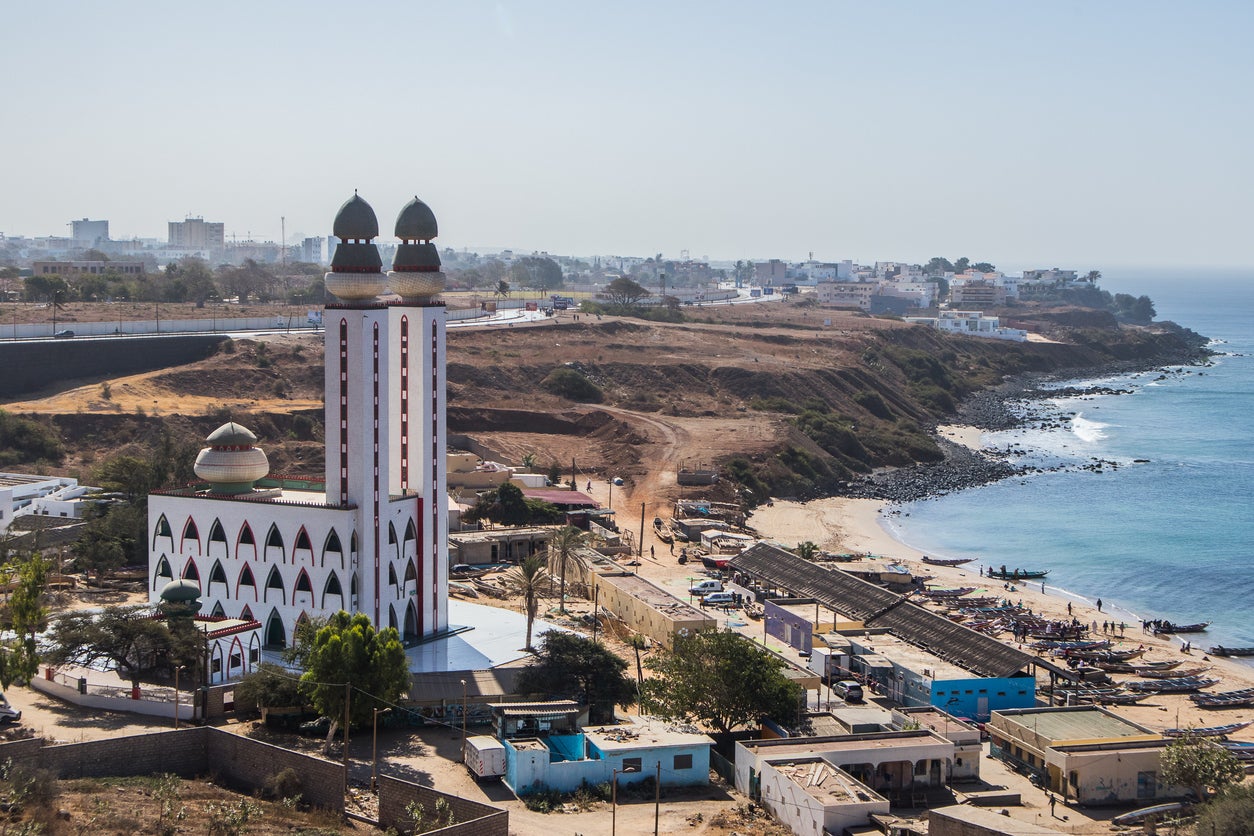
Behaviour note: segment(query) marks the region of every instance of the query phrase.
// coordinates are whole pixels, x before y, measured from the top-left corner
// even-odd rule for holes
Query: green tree
[[[557,575],[560,582],[560,591],[559,608],[562,613],[566,612],[565,606],[566,574],[569,565],[582,569],[587,563],[578,551],[585,541],[585,534],[578,528],[567,525],[555,532],[549,542],[547,548],[549,572]]]
[[[13,637],[0,645],[0,688],[7,689],[12,682],[27,682],[38,672],[39,658],[35,640],[36,634],[46,629],[48,612],[44,602],[48,564],[40,554],[32,554],[12,568],[9,578],[14,585],[9,597],[8,607]]]
[[[324,749],[328,752],[344,715],[345,699],[349,700],[349,724],[364,723],[372,717],[372,709],[394,703],[410,686],[411,679],[403,646],[395,627],[376,631],[367,616],[361,613],[350,615],[342,610],[329,617],[328,622],[314,637],[307,668],[301,679],[306,693],[317,710],[331,721]],[[350,699],[347,694],[350,687],[356,694]]]
[[[1195,827],[1195,833],[1199,836],[1254,836],[1254,784],[1228,785],[1213,799],[1201,808]]]
[[[633,307],[641,300],[651,295],[648,290],[632,279],[625,277],[620,277],[610,282],[606,287],[605,292],[609,297],[612,304],[623,307]]]
[[[799,557],[805,560],[813,561],[817,557],[819,550],[818,545],[810,541],[803,541],[797,545],[793,551]]]
[[[505,574],[504,581],[507,589],[513,594],[520,596],[523,600],[524,613],[526,617],[526,635],[525,650],[532,651],[532,633],[534,621],[538,613],[539,603],[545,587],[550,581],[543,556],[539,554],[533,554],[524,558],[519,565]]]
[[[535,658],[519,672],[515,687],[516,693],[543,695],[547,697],[570,699],[589,707],[590,723],[613,722],[615,706],[628,707],[636,702],[636,686],[626,674],[627,662],[598,642],[576,634],[556,631],[547,631],[541,636],[543,643]]]
[[[711,631],[674,637],[672,647],[654,656],[646,664],[656,675],[646,680],[644,692],[652,711],[670,720],[704,723],[725,738],[736,729],[769,718],[785,725],[795,724],[800,716],[804,693],[800,686],[784,675],[784,663],[734,631]]]
[[[519,487],[507,481],[494,490],[487,492],[480,497],[475,506],[463,515],[463,520],[467,522],[477,522],[483,518],[502,525],[540,525],[561,522],[562,514],[558,508],[550,503],[526,498]]]
[[[924,267],[924,273],[928,275],[941,275],[947,272],[954,272],[954,266],[952,262],[942,257],[932,257]]]
[[[103,509],[89,518],[79,537],[70,548],[76,567],[89,575],[94,574],[98,583],[113,571],[146,554],[144,533],[146,528],[145,516],[137,506],[121,505]]]
[[[141,676],[169,667],[174,644],[173,636],[167,624],[151,617],[151,609],[145,606],[108,606],[101,613],[71,612],[54,621],[48,636],[52,648],[45,653],[45,658],[54,665],[71,664],[86,666],[103,661],[111,663],[119,673],[129,679],[133,687],[138,687]]]
[[[1206,799],[1208,787],[1220,790],[1243,779],[1244,768],[1234,755],[1204,737],[1193,734],[1186,734],[1174,740],[1166,746],[1160,759],[1159,778],[1162,784],[1173,786],[1183,786],[1192,789],[1199,799]]]
[[[128,502],[133,504],[145,499],[149,493],[161,485],[165,476],[159,473],[152,460],[128,455],[122,455],[108,459],[96,468],[95,481],[106,490],[124,494]]]
[[[970,259],[964,256],[956,260],[953,265],[955,273],[962,273],[967,271],[970,266]]]
[[[511,291],[511,285],[506,279],[500,279],[497,284],[493,292],[494,296],[508,298]]]
[[[513,284],[522,287],[528,287],[538,290],[551,290],[561,288],[563,284],[563,276],[561,267],[551,258],[535,256],[528,256],[516,261],[511,268],[510,275]]]
[[[251,673],[243,677],[236,686],[236,699],[244,703],[250,703],[259,708],[270,708],[300,706],[305,704],[299,679],[282,667],[271,662],[263,662]]]
[[[42,461],[60,463],[64,457],[64,449],[55,431],[40,422],[21,416],[0,410],[0,467]]]

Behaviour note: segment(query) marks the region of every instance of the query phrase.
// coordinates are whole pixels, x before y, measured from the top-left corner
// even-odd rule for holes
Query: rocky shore
[[[1063,429],[1070,423],[1072,414],[1033,408],[1030,404],[1054,398],[1129,394],[1132,389],[1101,384],[1054,386],[1048,384],[1071,380],[1101,380],[1120,375],[1156,372],[1160,379],[1173,375],[1194,373],[1191,368],[1169,368],[1162,365],[1164,357],[1153,364],[1122,362],[1086,369],[1074,369],[1052,374],[1019,377],[996,387],[976,393],[961,403],[954,422],[989,432],[1033,427],[1039,429]],[[937,441],[945,455],[943,461],[877,471],[861,479],[849,482],[841,496],[901,503],[915,501],[981,486],[1013,477],[1079,467],[1096,471],[1118,468],[1118,462],[1094,459],[1082,465],[1071,464],[1046,467],[1012,465],[1006,460],[1024,452],[1017,448],[1002,450],[974,450],[938,436]],[[1205,365],[1210,353],[1204,351],[1177,358],[1166,358],[1169,363]]]

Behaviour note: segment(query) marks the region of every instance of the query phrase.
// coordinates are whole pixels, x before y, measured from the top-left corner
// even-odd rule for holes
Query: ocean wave
[[[1097,443],[1105,439],[1107,435],[1105,430],[1111,425],[1085,418],[1078,412],[1072,419],[1072,430],[1074,435],[1086,443]]]

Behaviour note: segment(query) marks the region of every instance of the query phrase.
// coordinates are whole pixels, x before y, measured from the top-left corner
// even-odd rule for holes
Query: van
[[[2,693],[0,693],[0,725],[20,721],[22,714],[21,710],[13,707]]]
[[[853,680],[840,680],[831,685],[831,690],[838,696],[850,703],[859,703],[863,701],[863,692],[861,684]]]
[[[712,593],[705,595],[702,599],[703,606],[727,606],[735,603],[736,599],[734,593],[721,591]]]
[[[689,588],[689,595],[702,596],[712,593],[723,591],[723,586],[720,580],[714,579],[709,579],[698,582]]]

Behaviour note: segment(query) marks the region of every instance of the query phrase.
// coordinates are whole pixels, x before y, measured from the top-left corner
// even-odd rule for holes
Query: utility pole
[[[643,541],[645,537],[645,530],[644,526],[645,520],[645,502],[641,502],[640,530],[640,535],[638,545],[638,557],[642,559],[643,549]]]
[[[572,464],[571,487],[572,492],[577,489],[578,476],[577,476],[575,459],[572,455]]]
[[[349,778],[349,730],[351,687],[351,682],[345,682],[345,701],[343,722],[344,726],[343,731],[343,752],[344,784],[345,794],[347,794]]]

